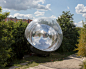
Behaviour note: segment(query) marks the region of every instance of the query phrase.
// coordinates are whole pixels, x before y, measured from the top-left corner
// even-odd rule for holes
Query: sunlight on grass
[[[39,64],[37,63],[33,62],[32,63],[25,65],[18,66],[20,67],[15,69],[25,69],[31,67],[37,66]]]

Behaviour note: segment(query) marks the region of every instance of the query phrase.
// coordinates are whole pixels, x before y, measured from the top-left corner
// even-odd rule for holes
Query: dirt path
[[[38,66],[27,68],[28,69],[80,69],[81,67],[82,66],[78,66],[82,64],[82,58],[78,57],[74,54],[67,57],[67,58],[62,61],[50,62],[45,63],[43,64],[39,64]]]

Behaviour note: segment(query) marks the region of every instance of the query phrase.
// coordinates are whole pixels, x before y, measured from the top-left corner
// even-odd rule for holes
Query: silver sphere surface
[[[49,52],[54,51],[60,47],[63,37],[62,31],[59,25],[56,20],[57,19],[45,18],[38,18],[36,19],[35,19],[29,23],[27,27],[26,26],[25,34],[26,38],[31,45],[37,49],[42,50],[40,51],[45,51]]]

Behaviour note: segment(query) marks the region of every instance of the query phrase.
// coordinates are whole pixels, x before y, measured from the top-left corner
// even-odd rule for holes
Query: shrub
[[[8,59],[13,56],[11,51],[12,51],[11,47],[12,43],[14,43],[12,32],[12,29],[11,24],[4,22],[0,22],[0,66],[6,66],[7,65],[7,61],[6,63],[7,59]],[[13,24],[13,23],[12,22],[12,24]]]
[[[24,35],[25,30],[27,25],[29,24],[25,22],[23,22],[22,20],[16,23],[12,21],[4,22],[5,21],[1,22],[0,23],[0,66],[5,66],[9,64],[11,63],[9,62],[11,62],[15,59],[13,58],[17,58],[21,59],[24,55],[25,54],[29,52],[30,52],[29,49],[28,44],[29,46],[29,44],[26,39]]]
[[[81,67],[81,69],[86,69],[86,61],[83,61],[82,65],[80,65]]]
[[[77,48],[74,50],[78,50],[77,55],[78,53],[78,56],[86,57],[86,28],[82,28],[81,31],[80,36],[78,40],[78,44],[76,44]]]
[[[9,12],[6,12],[2,13],[2,9],[0,6],[0,67],[4,67],[5,66],[11,62],[13,62],[11,61],[15,59],[13,59],[14,57],[19,58],[23,57],[24,54],[28,52],[28,47],[27,49],[28,45],[27,47],[27,41],[24,35],[24,32],[26,27],[28,23],[22,21],[22,20],[16,23],[12,21],[8,21],[8,22],[3,21],[9,14]]]
[[[22,58],[26,51],[27,53],[28,50],[27,41],[24,35],[25,30],[27,25],[29,24],[25,22],[23,22],[22,20],[16,23],[14,23],[14,27],[12,35],[13,35],[13,39],[16,41],[11,45],[13,46],[11,46],[13,51],[15,54],[17,58]]]

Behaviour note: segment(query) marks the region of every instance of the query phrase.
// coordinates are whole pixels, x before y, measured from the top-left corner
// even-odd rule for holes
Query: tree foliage
[[[74,50],[78,50],[77,55],[78,53],[78,56],[86,57],[86,24],[83,23],[83,28],[81,28],[81,30],[80,35],[78,40],[78,44],[76,44],[77,48]]]
[[[13,32],[12,34],[15,41],[16,42],[12,44],[12,49],[15,54],[17,58],[22,58],[23,57],[25,52],[28,51],[27,41],[24,34],[25,32],[26,26],[29,24],[25,22],[23,22],[22,20],[16,23],[14,23],[14,27]]]
[[[11,53],[11,48],[9,48],[12,42],[11,40],[10,42],[11,38],[12,36],[13,38],[12,33],[7,29],[10,29],[11,30],[9,26],[10,26],[10,25],[4,22],[3,19],[5,19],[9,14],[9,12],[2,13],[2,8],[0,6],[0,66],[4,66],[8,63],[4,62],[9,58],[11,57],[9,53]],[[9,32],[10,32],[10,33],[9,34]],[[10,44],[9,45],[9,43],[10,43]]]
[[[4,20],[2,19],[4,19],[8,16],[10,12],[6,12],[2,13],[2,7],[0,5],[0,22]]]
[[[64,12],[66,11],[63,11],[61,16],[59,17],[58,17],[57,21],[61,27],[61,28],[63,32],[63,40],[61,46],[58,50],[62,52],[62,51],[65,52],[73,51],[74,48],[76,43],[77,43],[77,38],[78,32],[77,34],[76,28],[73,22],[73,14],[70,13],[70,11]]]
[[[25,32],[26,27],[28,24],[28,23],[21,21],[23,20],[16,22],[18,23],[16,23],[12,21],[5,21],[7,22],[3,21],[4,17],[5,19],[9,13],[10,12],[6,13],[8,12],[2,13],[1,14],[1,10],[2,10],[0,6],[0,67],[3,67],[7,65],[12,62],[13,59],[14,61],[14,58],[22,58],[24,54],[28,52],[28,48],[27,44],[28,44],[26,39],[24,35],[24,30]]]
[[[24,30],[25,32],[26,27],[28,24],[28,23],[21,21],[20,21],[16,23],[12,21],[5,22],[1,21],[3,22],[0,22],[0,34],[1,32],[0,37],[0,65],[2,66],[6,66],[7,65],[15,59],[13,58],[17,58],[21,59],[24,55],[24,54],[28,52],[28,44],[27,46],[28,43],[24,35]]]

